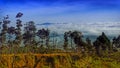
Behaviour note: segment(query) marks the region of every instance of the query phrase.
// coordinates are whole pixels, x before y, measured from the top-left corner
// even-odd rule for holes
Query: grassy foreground
[[[115,52],[117,53],[113,53],[106,56],[100,57],[98,57],[94,55],[90,56],[91,55],[81,55],[78,53],[60,53],[56,54],[58,53],[54,54],[1,54],[0,57],[0,68],[120,68],[120,52]]]

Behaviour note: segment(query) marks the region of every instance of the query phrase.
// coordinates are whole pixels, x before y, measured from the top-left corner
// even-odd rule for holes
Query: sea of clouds
[[[80,31],[85,35],[99,35],[103,32],[104,32],[109,36],[115,36],[120,34],[120,22],[116,22],[112,23],[111,22],[107,23],[103,22],[99,22],[95,23],[49,23],[37,24],[37,27],[40,28],[48,28],[51,30],[49,31],[54,31],[60,34],[62,34],[67,31],[74,31],[75,30]]]

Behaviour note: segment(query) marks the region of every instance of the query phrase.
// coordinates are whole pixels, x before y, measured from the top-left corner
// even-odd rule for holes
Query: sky
[[[52,23],[61,23],[62,26],[60,28],[60,24],[56,25],[54,25],[46,26],[52,29],[60,31],[75,30],[80,30],[86,33],[93,34],[99,34],[103,31],[105,31],[107,33],[112,35],[113,34],[118,35],[120,32],[120,28],[117,26],[120,26],[120,0],[0,0],[0,15],[3,16],[8,14],[13,22],[10,24],[13,24],[14,26],[15,22],[14,21],[16,20],[15,17],[18,12],[22,12],[24,14],[22,18],[22,19],[24,23],[32,20],[33,21],[37,24],[49,22]],[[67,23],[68,24],[63,24],[63,23]],[[100,26],[102,27],[97,27]],[[113,27],[108,27],[111,26]],[[74,28],[73,26],[74,24]],[[82,27],[79,27],[80,26]]]

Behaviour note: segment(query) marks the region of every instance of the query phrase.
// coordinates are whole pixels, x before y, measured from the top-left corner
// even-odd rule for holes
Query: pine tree
[[[64,45],[63,46],[65,50],[67,50],[68,44],[68,36],[66,31],[64,34]]]
[[[114,51],[118,51],[118,48],[120,48],[120,34],[117,38],[115,37],[113,38],[113,42],[112,43]]]
[[[17,29],[16,27],[15,32],[16,37],[14,43],[19,46],[20,46],[20,45],[22,41],[22,32],[21,28],[22,26],[22,22],[20,18],[22,17],[23,13],[21,13],[19,12],[16,16],[17,20],[16,21],[16,25]]]
[[[99,36],[94,43],[93,43],[96,49],[96,51],[98,55],[102,54],[103,53],[99,51],[104,51],[105,52],[109,50],[110,51],[112,47],[111,48],[111,43],[107,36],[106,36],[104,32],[101,33],[103,34]]]
[[[89,38],[88,36],[86,39],[87,50],[88,48],[89,52],[93,50],[93,47],[90,39]]]
[[[31,42],[35,39],[36,29],[35,23],[32,21],[28,21],[30,22],[26,23],[26,26],[24,28],[24,32],[23,36],[24,42],[25,45],[29,45],[29,47],[32,43]]]
[[[5,44],[7,39],[6,40],[6,36],[8,29],[8,25],[10,22],[8,14],[6,17],[4,17],[3,21],[0,23],[4,23],[2,25],[2,30],[0,34],[0,37],[2,45],[4,45]]]
[[[37,35],[41,40],[42,38],[42,47],[43,45],[44,42],[43,42],[46,38],[46,45],[49,49],[49,36],[50,32],[47,28],[46,31],[44,28],[37,31]]]

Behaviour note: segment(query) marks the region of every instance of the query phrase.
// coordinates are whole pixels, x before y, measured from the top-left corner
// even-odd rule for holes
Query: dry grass
[[[120,54],[119,52],[117,53],[113,53],[108,56],[104,57],[90,56],[86,55],[88,56],[84,56],[76,53],[63,53],[47,54],[1,54],[0,57],[0,68],[120,68],[120,61],[119,56],[120,58]]]

